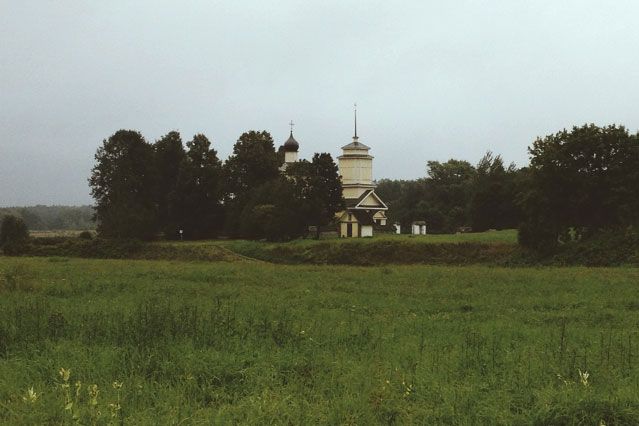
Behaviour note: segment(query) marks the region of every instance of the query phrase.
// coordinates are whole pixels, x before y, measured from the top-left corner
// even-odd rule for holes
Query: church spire
[[[292,136],[293,128],[294,124],[295,123],[291,120],[289,124],[290,128],[290,136]]]
[[[358,138],[357,133],[357,105],[355,102],[354,107],[354,134],[353,141],[356,142],[357,142]]]

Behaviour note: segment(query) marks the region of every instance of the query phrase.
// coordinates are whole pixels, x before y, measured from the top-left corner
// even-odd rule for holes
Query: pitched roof
[[[364,192],[356,199],[351,198],[349,199],[345,199],[346,205],[347,208],[358,209],[364,209],[368,208],[377,209],[382,209],[386,210],[387,206],[374,191],[371,189]],[[363,203],[369,196],[374,198],[382,207],[363,204]]]
[[[360,202],[357,206],[363,208],[368,207],[379,208],[380,206],[383,208],[388,208],[385,204],[375,192],[372,189]]]
[[[356,207],[360,202],[364,200],[369,193],[373,191],[371,190],[367,190],[369,191],[365,191],[357,198],[349,198],[345,199],[346,205],[347,207],[352,208]]]

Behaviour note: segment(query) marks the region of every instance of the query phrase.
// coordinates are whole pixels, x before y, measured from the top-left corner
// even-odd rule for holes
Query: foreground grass
[[[639,377],[637,373],[638,269],[438,267],[416,266],[361,267],[289,266],[245,262],[207,263],[29,258],[0,258],[0,422],[12,424],[73,423],[76,416],[82,423],[201,424],[217,422],[386,424],[390,423],[503,424],[635,424],[639,421]],[[58,373],[61,367],[72,370],[68,379]]]

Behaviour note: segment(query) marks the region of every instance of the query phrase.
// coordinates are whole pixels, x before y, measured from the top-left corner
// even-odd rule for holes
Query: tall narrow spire
[[[358,138],[357,133],[357,105],[355,102],[354,107],[354,138],[353,136],[354,141],[357,141]]]

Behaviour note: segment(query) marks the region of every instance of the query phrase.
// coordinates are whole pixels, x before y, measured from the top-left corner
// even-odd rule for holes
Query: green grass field
[[[638,268],[522,268],[422,266],[292,266],[243,261],[217,263],[0,257],[0,424],[213,424],[217,423],[334,424],[601,424],[639,424],[638,335],[639,313]]]

